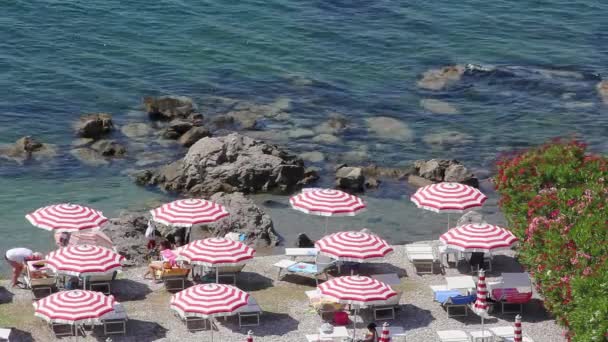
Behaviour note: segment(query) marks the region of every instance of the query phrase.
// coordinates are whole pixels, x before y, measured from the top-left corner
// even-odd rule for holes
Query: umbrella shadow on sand
[[[253,333],[254,337],[256,336],[260,337],[267,336],[281,336],[298,329],[299,321],[290,316],[289,314],[264,311],[260,316],[260,326],[244,327],[240,328],[238,322],[238,317],[236,316],[229,317],[227,321],[218,318],[217,322],[227,328],[235,332],[242,332],[244,341],[246,334],[250,329]]]
[[[168,329],[164,327],[156,322],[145,321],[134,319],[129,319],[127,322],[127,332],[125,336],[113,336],[111,341],[153,341],[166,338]],[[95,326],[95,334],[97,341],[107,341],[108,336],[103,336],[103,326]]]
[[[258,273],[252,272],[240,272],[237,277],[237,281],[238,287],[245,291],[249,292],[253,291],[257,291],[269,288],[273,286],[273,280],[269,278]]]
[[[13,300],[14,294],[8,290],[8,289],[3,286],[0,286],[0,304],[4,304],[11,303]]]
[[[130,301],[141,300],[145,299],[148,294],[152,293],[152,291],[148,285],[146,284],[129,279],[118,279],[113,281],[112,288],[112,293],[118,301],[123,302]]]
[[[388,321],[389,325],[402,326],[406,331],[409,330],[426,327],[430,325],[435,319],[430,311],[411,304],[402,304],[397,307],[395,314],[395,319]],[[357,329],[365,329],[368,323],[374,321],[373,310],[365,310],[361,312],[361,319],[357,319]],[[376,323],[379,328],[384,321],[380,318]],[[352,328],[352,320],[349,327]]]
[[[32,342],[36,340],[33,337],[30,332],[28,332],[14,328],[11,328],[10,339],[10,341],[28,342]]]
[[[359,275],[367,276],[371,276],[376,274],[380,274],[395,273],[400,278],[407,277],[407,272],[405,269],[396,266],[392,264],[379,262],[372,262],[368,263],[361,263],[358,267]],[[350,275],[350,271],[347,269],[345,269],[340,276]]]

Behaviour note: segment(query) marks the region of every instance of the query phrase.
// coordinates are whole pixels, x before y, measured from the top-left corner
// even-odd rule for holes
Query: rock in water
[[[479,187],[479,182],[474,176],[467,168],[460,164],[451,164],[445,169],[444,182],[455,182],[467,184],[475,187]]]
[[[605,104],[608,104],[608,81],[604,80],[604,81],[599,82],[596,87],[599,94],[602,100]]]
[[[108,134],[113,128],[112,116],[107,113],[96,113],[92,114],[88,114],[81,116],[79,120],[74,124],[74,128],[79,136],[85,138],[99,139],[104,135]]]
[[[432,90],[441,90],[450,84],[460,80],[465,71],[465,67],[461,65],[454,65],[452,66],[447,66],[440,69],[432,69],[427,71],[423,74],[421,79],[417,83],[418,87],[425,89]]]
[[[233,133],[227,136],[202,138],[192,145],[184,158],[173,163],[169,164],[143,176],[138,175],[138,184],[159,185],[162,190],[190,195],[208,195],[217,192],[240,192],[251,193],[277,190],[282,191],[289,191],[300,185],[304,177],[304,164],[302,159],[279,148],[237,133]]]
[[[70,152],[74,157],[83,163],[92,166],[102,166],[110,164],[100,153],[90,148],[84,147],[73,149]]]
[[[313,241],[304,233],[299,233],[296,239],[295,246],[295,247],[300,248],[314,248],[314,241]]]
[[[169,127],[163,132],[162,136],[167,139],[177,139],[183,134],[189,130],[193,127],[192,123],[185,120],[180,119],[176,119],[169,122]]]
[[[478,212],[474,211],[469,211],[460,217],[457,222],[457,226],[459,226],[467,224],[480,224],[485,222],[485,220],[482,214]]]
[[[164,96],[160,97],[144,97],[144,105],[151,119],[156,120],[165,120],[167,121],[180,118],[185,119],[189,117],[190,115],[195,113],[197,107],[191,98],[182,96]]]
[[[201,229],[193,229],[192,232],[191,240],[206,236],[206,229],[214,236],[224,237],[227,233],[235,232],[239,234],[244,234],[247,242],[259,246],[274,246],[278,244],[279,238],[274,229],[271,217],[260,208],[250,199],[246,197],[241,192],[229,193],[219,192],[210,197],[210,201],[220,204],[225,206],[230,215],[226,218],[214,223],[206,225]]]
[[[210,137],[211,135],[210,131],[204,127],[193,127],[181,136],[178,141],[182,146],[189,147],[191,146],[199,140],[206,137]]]
[[[420,102],[420,106],[429,111],[433,113],[440,114],[458,114],[459,110],[455,107],[449,103],[440,100],[434,99],[422,99]]]
[[[368,130],[378,136],[379,138],[390,139],[405,141],[412,141],[414,137],[414,132],[403,122],[394,118],[388,117],[384,117],[380,116],[366,119]]]
[[[468,144],[473,142],[473,137],[468,134],[456,131],[445,131],[443,132],[435,133],[431,133],[424,136],[423,139],[424,142],[430,145],[439,146],[444,146],[463,145]]]
[[[414,175],[409,175],[408,178],[408,183],[416,187],[422,187],[433,184],[434,182],[431,181],[422,177]]]
[[[57,155],[57,148],[53,145],[42,143],[29,136],[26,136],[19,139],[13,144],[2,146],[0,148],[0,157],[10,160],[12,160],[20,164],[31,159],[39,160],[52,158]]]
[[[362,169],[358,167],[353,167],[343,166],[338,168],[336,172],[336,186],[340,188],[357,192],[363,191],[365,182],[365,178],[363,175]]]
[[[470,185],[476,187],[479,185],[478,179],[465,167],[460,162],[456,160],[432,159],[427,161],[421,160],[415,162],[414,166],[415,172],[414,176],[418,176],[433,182],[440,182],[444,181],[451,182],[457,182]],[[418,185],[423,183],[413,178]]]
[[[99,153],[103,156],[110,157],[117,157],[124,156],[127,151],[125,147],[117,142],[113,140],[99,140],[91,145],[91,148]]]
[[[153,133],[153,129],[147,124],[143,123],[130,123],[125,125],[121,126],[121,132],[126,136],[132,139],[139,139],[144,140]]]
[[[322,134],[327,134],[336,135],[341,133],[345,130],[347,125],[347,121],[346,117],[340,114],[336,113],[329,114],[329,119],[315,127],[315,132]]]

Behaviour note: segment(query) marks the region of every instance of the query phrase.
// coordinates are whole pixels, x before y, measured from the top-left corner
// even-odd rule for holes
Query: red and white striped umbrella
[[[362,199],[358,197],[339,190],[331,189],[305,189],[299,194],[290,198],[290,203],[293,208],[308,214],[323,216],[353,216],[366,209],[366,205]]]
[[[84,245],[78,245],[76,246],[70,246],[61,248],[48,254],[46,259],[46,263],[55,273],[76,276],[102,275],[108,274],[121,269],[121,262],[125,257],[109,249],[100,246]]]
[[[390,286],[378,280],[364,276],[343,276],[334,278],[319,285],[318,288],[323,296],[331,297],[334,300],[339,303],[357,305],[378,305],[383,303],[390,298],[398,294]]]
[[[356,332],[356,320],[360,306],[382,305],[390,298],[398,294],[388,285],[382,282],[372,278],[363,276],[344,276],[331,279],[317,286],[321,295],[325,296],[339,303],[355,305],[355,318],[353,322],[353,339],[355,338]]]
[[[440,236],[440,241],[446,245],[449,249],[453,249],[465,252],[489,252],[504,249],[509,249],[512,245],[518,241],[517,237],[512,233],[506,229],[486,223],[480,224],[468,224],[452,228]]]
[[[49,322],[76,325],[97,323],[102,316],[114,310],[115,301],[113,296],[106,296],[100,292],[80,290],[72,290],[70,291],[63,291],[52,294],[33,303],[35,310],[35,315],[44,319]]]
[[[320,253],[335,259],[343,261],[358,262],[363,262],[380,259],[391,253],[393,249],[386,241],[375,235],[361,232],[348,231],[335,233],[324,237],[316,242],[315,246]]]
[[[197,317],[208,318],[222,316],[227,316],[235,314],[237,309],[248,304],[249,294],[231,285],[219,284],[205,284],[192,286],[173,295],[171,299],[170,308],[176,311],[182,317]]]
[[[443,183],[432,184],[418,189],[415,194],[411,196],[411,200],[419,207],[436,212],[451,212],[460,213],[468,209],[476,207],[481,207],[488,198],[476,188],[464,184],[449,182],[441,182]]]
[[[40,208],[33,212],[26,215],[26,219],[34,226],[47,230],[59,232],[75,232],[90,229],[99,229],[103,223],[107,222],[107,218],[103,216],[102,212],[88,207],[69,203],[63,204],[52,205]]]
[[[199,224],[206,224],[215,222],[229,215],[225,207],[216,203],[202,199],[181,199],[163,205],[150,211],[154,221],[167,225],[183,227],[190,227]]]
[[[110,249],[114,248],[113,242],[107,235],[100,231],[85,231],[81,232],[71,233],[69,237],[68,246],[85,245],[93,245],[103,247]],[[62,233],[57,232],[59,233],[55,233],[55,239],[57,243],[60,238]]]
[[[224,266],[233,266],[240,265],[253,258],[255,254],[254,249],[240,242],[222,238],[208,238],[206,239],[196,240],[185,245],[179,250],[179,257],[191,264],[200,265],[211,267]]]
[[[521,319],[521,315],[518,314],[515,318],[514,329],[514,335],[513,342],[522,342],[523,340],[522,328]]]
[[[488,316],[487,315],[488,306],[487,301],[487,297],[488,293],[485,281],[485,271],[480,268],[478,276],[477,288],[476,289],[477,297],[472,309],[478,315],[482,317]]]
[[[382,327],[383,328],[382,331],[381,335],[378,341],[379,342],[390,342],[390,333],[388,328],[389,324],[386,322],[385,322]]]

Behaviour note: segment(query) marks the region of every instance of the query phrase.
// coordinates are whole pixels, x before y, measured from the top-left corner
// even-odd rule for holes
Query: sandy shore
[[[239,328],[236,316],[218,320],[219,331],[213,332],[214,341],[244,341],[249,328],[254,332],[254,341],[306,341],[304,334],[315,334],[323,320],[309,307],[304,291],[314,289],[315,284],[313,279],[293,275],[284,277],[281,281],[276,281],[277,270],[271,265],[280,260],[282,256],[265,256],[256,258],[246,266],[237,283],[239,287],[251,293],[263,309],[260,327]],[[407,332],[407,341],[436,341],[436,331],[450,329],[479,330],[481,326],[479,317],[471,313],[466,317],[448,318],[444,309],[434,301],[429,285],[443,284],[443,274],[417,276],[413,267],[407,260],[404,246],[395,246],[395,252],[386,258],[385,263],[372,263],[363,265],[359,271],[363,274],[397,273],[402,281],[397,287],[404,292],[396,318],[388,323],[394,326],[402,326]],[[129,316],[128,332],[126,337],[113,337],[112,341],[212,341],[211,333],[207,331],[190,333],[169,308],[170,293],[164,290],[163,286],[142,278],[144,268],[131,268],[124,271],[113,287],[116,298],[125,306]],[[17,328],[18,341],[48,341],[54,338],[49,329],[41,319],[34,317],[30,290],[6,290],[8,282],[2,280],[0,290],[0,326]],[[522,317],[524,333],[538,341],[565,342],[562,336],[562,330],[542,307],[542,303],[535,294],[535,300],[525,306]],[[512,257],[512,253],[497,254],[494,259],[494,272],[488,273],[488,281],[502,272],[515,272],[521,270]],[[486,322],[486,326],[513,325],[514,315],[493,314]],[[361,328],[373,319],[372,311],[362,310],[358,321]],[[96,330],[78,341],[104,341],[100,331]],[[446,275],[456,275],[460,273],[456,268],[446,268]],[[67,342],[76,338],[62,338]]]

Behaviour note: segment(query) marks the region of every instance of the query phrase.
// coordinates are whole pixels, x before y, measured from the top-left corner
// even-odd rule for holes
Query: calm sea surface
[[[289,118],[280,124],[269,122],[267,129],[313,128],[333,111],[348,116],[351,127],[336,145],[314,145],[309,138],[285,141],[285,145],[297,153],[315,150],[325,153],[328,162],[317,165],[329,168],[345,151],[365,151],[365,161],[388,166],[404,165],[418,158],[445,157],[460,159],[472,169],[490,171],[498,153],[538,144],[553,136],[576,134],[587,140],[595,151],[607,152],[608,104],[603,104],[594,90],[600,75],[608,73],[608,2],[602,1],[345,1],[288,1],[284,0],[244,1],[37,1],[8,0],[0,6],[0,143],[9,143],[27,134],[59,146],[60,156],[49,162],[20,165],[0,160],[0,251],[17,245],[49,250],[51,234],[33,227],[23,218],[26,213],[43,205],[66,201],[94,206],[111,218],[122,209],[137,209],[170,199],[165,195],[133,185],[124,172],[133,165],[129,159],[103,167],[84,166],[69,153],[74,136],[70,125],[82,112],[112,112],[117,125],[146,120],[140,104],[143,96],[170,94],[191,96],[205,113],[205,100],[214,95],[264,103],[289,100]],[[407,199],[413,190],[402,183],[391,183],[365,196],[370,210],[359,217],[331,220],[332,230],[368,227],[395,242],[436,238],[445,228],[447,217],[416,209]],[[416,82],[424,71],[445,65],[469,63],[505,68],[513,72],[506,76],[500,73],[467,76],[455,86],[435,92],[417,88]],[[276,206],[269,208],[278,230],[288,241],[300,230],[319,238],[323,220]],[[413,141],[387,140],[368,135],[365,118],[382,115],[398,118],[414,132]],[[460,113],[448,115],[434,114],[419,106],[422,99],[449,101]],[[438,146],[426,143],[425,136],[447,131],[459,131],[466,140]],[[491,222],[502,223],[493,193],[485,209]],[[287,204],[287,197],[256,196],[260,203],[269,199]],[[331,173],[327,171],[322,185],[330,185]]]

